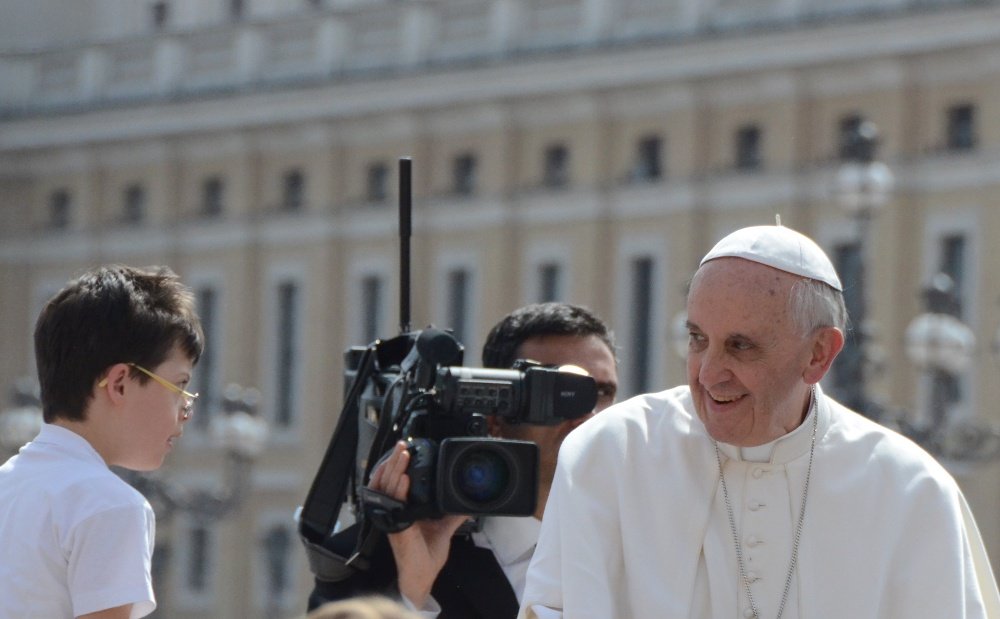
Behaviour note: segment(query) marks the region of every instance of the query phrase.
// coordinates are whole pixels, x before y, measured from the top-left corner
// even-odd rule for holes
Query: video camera
[[[527,516],[536,511],[538,481],[538,446],[531,442],[488,437],[488,417],[496,417],[510,423],[552,425],[582,416],[593,410],[597,397],[596,383],[579,368],[555,368],[519,360],[512,369],[462,367],[464,348],[450,332],[431,327],[414,333],[408,327],[409,159],[400,160],[401,196],[401,336],[376,341],[365,347],[350,347],[345,353],[345,398],[338,423],[299,516],[299,529],[315,575],[330,581],[345,577],[357,569],[365,569],[375,541],[382,532],[400,531],[417,520],[450,514]],[[408,471],[411,486],[404,502],[366,488],[374,469],[399,440],[406,440],[411,456]],[[344,505],[349,504],[357,525],[347,537],[337,532]]]

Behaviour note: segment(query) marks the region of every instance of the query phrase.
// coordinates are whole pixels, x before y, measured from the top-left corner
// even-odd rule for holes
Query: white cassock
[[[607,410],[573,431],[563,444],[536,551],[530,569],[519,618],[616,619],[739,619],[753,615],[739,573],[734,538],[720,484],[715,447],[694,411],[688,387],[636,397]],[[814,459],[797,562],[782,617],[787,618],[1000,619],[1000,596],[976,525],[956,482],[934,459],[912,442],[827,398],[817,386],[817,431]],[[733,514],[753,596],[762,619],[775,617],[783,594],[808,466],[813,423],[811,414],[798,429],[762,450],[719,445]]]

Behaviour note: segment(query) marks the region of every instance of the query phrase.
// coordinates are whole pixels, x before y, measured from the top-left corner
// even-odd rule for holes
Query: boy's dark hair
[[[95,381],[111,366],[117,363],[133,363],[151,369],[161,364],[176,344],[194,364],[201,356],[204,340],[201,324],[195,312],[193,294],[168,267],[135,268],[121,265],[110,265],[94,269],[71,281],[45,305],[37,320],[34,334],[35,352],[44,420],[50,422],[57,418],[82,421]],[[144,384],[149,378],[134,368],[130,374]]]
[[[602,320],[585,307],[559,302],[549,302],[528,305],[515,310],[504,318],[491,329],[483,349],[482,358],[483,366],[495,368],[510,368],[517,358],[517,351],[523,342],[533,337],[556,336],[572,336],[585,337],[593,335],[601,339],[608,347],[613,355],[617,356],[612,332]]]

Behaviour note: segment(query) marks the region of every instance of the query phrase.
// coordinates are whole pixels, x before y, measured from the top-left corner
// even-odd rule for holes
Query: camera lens
[[[464,500],[474,505],[489,505],[506,498],[511,486],[512,473],[510,463],[501,453],[484,446],[479,446],[464,453],[456,459],[453,471],[453,481],[454,487]]]

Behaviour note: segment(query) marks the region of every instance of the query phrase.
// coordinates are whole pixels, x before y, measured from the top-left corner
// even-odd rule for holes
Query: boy
[[[145,271],[121,265],[97,268],[72,281],[47,304],[38,318],[34,336],[37,369],[45,424],[38,436],[0,469],[0,617],[122,619],[143,617],[155,609],[150,570],[155,528],[154,513],[144,497],[107,468],[112,465],[145,472],[158,468],[190,418],[196,395],[186,391],[193,367],[201,355],[204,339],[191,292],[165,267]]]

